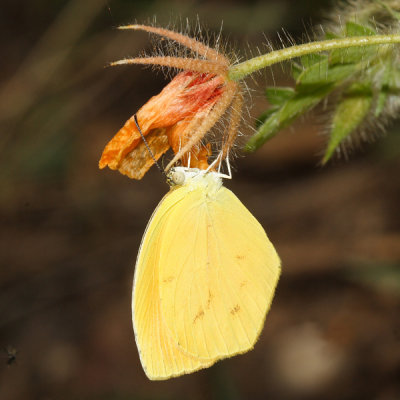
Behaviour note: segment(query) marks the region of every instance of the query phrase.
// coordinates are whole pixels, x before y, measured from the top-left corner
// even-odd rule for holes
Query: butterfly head
[[[182,167],[180,166],[169,169],[171,170],[167,172],[167,182],[172,189],[184,186],[190,190],[188,191],[199,189],[206,190],[206,192],[211,193],[218,190],[222,185],[222,179],[225,175],[214,171],[200,170],[202,169]]]

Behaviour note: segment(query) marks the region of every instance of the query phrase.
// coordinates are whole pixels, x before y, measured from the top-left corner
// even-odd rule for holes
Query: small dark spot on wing
[[[209,309],[210,307],[211,302],[214,297],[214,296],[210,290],[208,292],[208,296],[206,304],[206,309]]]
[[[194,318],[193,323],[194,324],[196,323],[198,319],[202,318],[204,315],[204,311],[201,307]]]
[[[237,305],[236,305],[231,309],[230,313],[233,315],[237,314],[240,310],[240,307],[238,303]]]

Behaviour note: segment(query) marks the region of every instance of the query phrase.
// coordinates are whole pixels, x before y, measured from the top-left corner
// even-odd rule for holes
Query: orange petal
[[[124,157],[118,169],[123,174],[133,179],[141,179],[148,170],[154,163],[153,159],[150,155],[145,143],[142,140],[136,148],[135,148]],[[156,161],[168,150],[170,146],[168,142],[168,139],[165,133],[165,129],[158,129],[152,131],[147,137],[146,142],[147,140],[148,145],[151,150]]]
[[[164,88],[160,94],[151,98],[137,113],[137,119],[144,137],[153,129],[163,126],[160,123],[160,115],[163,115],[163,111],[166,111],[173,98],[177,96],[177,94],[182,92],[186,85],[191,81],[191,77],[184,77],[183,74],[179,74]],[[112,169],[118,169],[120,164],[125,156],[137,146],[142,141],[141,136],[135,124],[134,116],[132,116],[106,146],[99,162],[99,168],[103,168],[107,166]],[[168,115],[170,121],[164,121],[167,127],[168,122],[172,124],[178,121],[180,116],[175,115],[175,121],[172,115]]]
[[[159,128],[168,128],[187,118],[191,119],[195,117],[197,113],[214,104],[222,94],[224,81],[222,77],[209,74],[201,74],[190,72],[182,72],[175,77],[161,92],[160,94],[151,98],[137,113],[137,118],[142,132],[144,136],[148,135],[152,130]],[[107,166],[112,169],[119,169],[128,153],[131,153],[142,141],[141,136],[137,128],[133,117],[132,116],[106,146],[99,162],[99,167],[103,168]],[[133,176],[132,167],[127,168],[126,161],[124,171],[129,170],[129,174]],[[140,157],[144,158],[145,154],[139,151]],[[139,177],[142,173],[141,168],[138,172]],[[146,159],[151,159],[150,153]],[[163,152],[167,151],[163,147]],[[140,165],[144,165],[142,160]]]

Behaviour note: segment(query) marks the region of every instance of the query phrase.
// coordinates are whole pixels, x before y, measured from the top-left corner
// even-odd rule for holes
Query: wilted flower
[[[228,79],[229,60],[216,51],[196,40],[175,32],[159,28],[140,25],[129,25],[120,29],[140,29],[169,38],[187,47],[204,58],[198,59],[183,57],[148,57],[128,59],[117,61],[112,65],[129,64],[152,64],[178,68],[183,70],[157,95],[151,98],[136,114],[139,125],[156,160],[171,147],[175,155],[165,170],[180,160],[185,164],[189,162],[191,167],[206,169],[212,152],[211,143],[203,143],[203,139],[207,133],[225,113],[229,109],[230,119],[220,155],[220,161],[227,157],[237,134],[243,100],[239,84]],[[106,146],[99,163],[100,168],[107,166],[135,179],[141,179],[154,162],[146,147],[132,116]]]

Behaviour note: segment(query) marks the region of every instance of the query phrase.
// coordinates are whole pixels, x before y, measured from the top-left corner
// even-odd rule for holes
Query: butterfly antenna
[[[151,157],[159,170],[167,179],[168,182],[168,178],[169,179],[166,173],[157,161],[154,155],[149,146],[147,141],[144,136],[139,125],[136,114],[134,114],[134,121],[142,138],[145,145]]]

